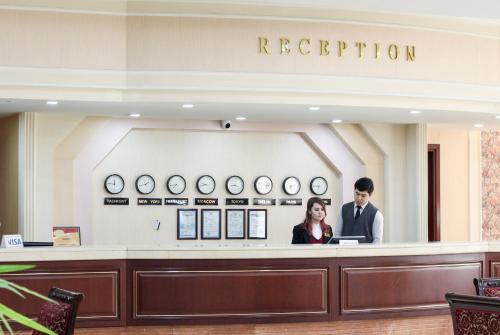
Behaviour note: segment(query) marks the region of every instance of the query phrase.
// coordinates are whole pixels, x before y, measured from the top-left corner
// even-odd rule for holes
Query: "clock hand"
[[[205,183],[200,183],[200,186],[207,186],[207,184]]]

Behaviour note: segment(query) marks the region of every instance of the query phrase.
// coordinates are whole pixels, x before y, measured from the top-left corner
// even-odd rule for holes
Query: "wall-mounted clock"
[[[105,180],[104,185],[106,191],[111,194],[117,194],[121,192],[124,188],[124,181],[122,177],[120,175],[116,174],[112,174],[112,175],[107,176]]]
[[[254,187],[257,193],[264,195],[270,193],[273,187],[273,184],[271,178],[267,176],[260,176],[256,178],[254,183]]]
[[[150,194],[155,188],[155,181],[153,177],[149,175],[140,175],[136,180],[135,186],[137,191],[142,194]]]
[[[186,187],[186,182],[184,178],[182,176],[178,175],[173,175],[168,178],[166,185],[168,191],[172,194],[177,195],[183,193]]]
[[[291,176],[292,177],[287,177],[283,182],[282,187],[284,192],[289,195],[296,195],[300,191],[301,185],[299,180],[297,177]]]
[[[200,177],[199,177],[196,183],[197,190],[201,193],[204,194],[211,194],[215,189],[216,184],[214,178],[209,175],[204,175]]]
[[[318,195],[322,195],[326,193],[328,188],[328,184],[325,178],[321,177],[315,177],[311,180],[310,185],[310,189],[313,194]]]
[[[241,193],[243,191],[244,187],[244,183],[243,179],[239,176],[230,176],[226,181],[226,188],[227,192],[233,195],[237,195]]]

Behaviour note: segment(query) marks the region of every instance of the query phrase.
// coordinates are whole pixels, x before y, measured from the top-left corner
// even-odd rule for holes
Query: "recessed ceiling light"
[[[242,121],[246,120],[246,117],[242,116],[238,116],[240,117],[236,117],[236,120]]]
[[[182,107],[185,108],[192,108],[195,106],[192,104],[183,104]]]
[[[410,114],[421,114],[422,112],[418,110],[414,110],[410,111]]]
[[[308,108],[310,112],[311,111],[316,111],[320,110],[320,107],[316,106],[312,106]]]
[[[473,127],[480,128],[484,127],[484,124],[478,123],[473,125],[475,126]]]
[[[136,118],[141,117],[141,114],[137,113],[132,113],[128,115],[131,116],[129,117]]]
[[[496,115],[496,119],[500,119],[500,115]]]
[[[46,101],[46,104],[49,105],[58,105],[58,101]]]
[[[344,121],[339,119],[334,119],[333,121],[332,119],[332,123],[341,123]]]

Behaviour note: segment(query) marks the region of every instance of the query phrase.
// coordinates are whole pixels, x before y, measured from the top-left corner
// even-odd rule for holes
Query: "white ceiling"
[[[140,113],[142,117],[196,120],[233,120],[240,115],[246,117],[247,121],[272,122],[313,123],[329,123],[336,119],[340,119],[347,123],[371,122],[376,123],[397,123],[401,124],[422,123],[469,125],[472,129],[474,124],[481,123],[485,125],[485,129],[500,128],[500,121],[494,114],[451,111],[421,110],[421,114],[410,114],[411,109],[393,108],[375,108],[351,106],[317,106],[321,108],[316,111],[309,110],[310,105],[230,103],[198,103],[192,108],[182,108],[183,102],[161,102],[155,103],[119,102],[96,102],[62,101],[57,105],[47,105],[45,101],[37,100],[0,100],[0,114],[7,115],[13,112],[58,112],[119,117],[128,117],[132,113]]]

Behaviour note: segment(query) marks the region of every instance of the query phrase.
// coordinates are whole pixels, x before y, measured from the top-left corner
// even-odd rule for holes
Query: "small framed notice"
[[[80,227],[76,226],[69,226],[67,227],[53,227],[52,230],[53,246],[80,246],[81,242]]]
[[[201,209],[201,239],[221,239],[221,209]]]
[[[245,239],[245,209],[226,209],[226,239]]]
[[[177,209],[177,239],[198,239],[197,228],[197,213],[198,213],[197,209]]]
[[[247,211],[248,217],[248,231],[247,236],[248,234],[248,239],[267,239],[267,209],[250,209]]]

